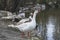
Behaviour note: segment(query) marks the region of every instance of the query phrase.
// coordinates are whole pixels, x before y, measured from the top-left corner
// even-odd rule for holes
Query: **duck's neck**
[[[36,17],[36,14],[38,13],[34,13],[32,20],[33,21],[35,21]]]

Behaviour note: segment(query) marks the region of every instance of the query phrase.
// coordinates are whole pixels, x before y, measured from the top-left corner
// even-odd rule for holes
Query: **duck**
[[[9,27],[17,28],[22,32],[22,36],[26,31],[28,34],[28,38],[30,36],[30,32],[35,29],[36,25],[36,14],[40,11],[36,10],[35,9],[32,20],[29,22],[23,23],[19,25],[17,25],[13,26],[15,25]]]
[[[15,16],[12,20],[12,22],[19,22],[21,18],[22,19],[25,18],[25,13],[23,12],[19,12],[21,13],[17,13],[19,14]]]
[[[18,18],[25,18],[25,12],[19,12],[19,14],[15,17]]]
[[[7,16],[5,17],[1,17],[1,19],[12,19],[16,16]]]
[[[3,19],[13,19],[16,15],[11,14],[13,13],[7,12],[7,16],[3,17],[0,18]]]

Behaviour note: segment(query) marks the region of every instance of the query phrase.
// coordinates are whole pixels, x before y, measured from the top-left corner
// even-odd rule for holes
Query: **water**
[[[41,13],[40,16],[41,14],[43,15],[39,17],[42,17],[39,19],[43,21],[41,21],[42,23],[42,30],[41,28],[42,32],[41,31],[42,35],[41,33],[43,40],[60,40],[60,20],[59,16],[60,18],[60,13],[59,9],[55,9],[53,10],[46,11]],[[41,26],[40,25],[40,27],[41,27]]]
[[[47,35],[47,40],[54,40],[53,36],[55,28],[54,21],[53,23],[54,18],[53,17],[49,17],[48,23],[47,26],[47,30],[46,37]]]

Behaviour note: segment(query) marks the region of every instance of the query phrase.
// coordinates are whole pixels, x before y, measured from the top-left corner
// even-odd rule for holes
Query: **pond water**
[[[53,35],[55,31],[55,26],[53,20],[54,22],[54,18],[53,17],[49,17],[48,24],[46,26],[47,30],[46,34],[47,38],[47,40],[54,40],[53,37]]]
[[[40,24],[40,28],[41,28],[41,26],[42,24],[42,27],[43,28],[39,30],[41,30],[43,31],[40,31],[42,36],[43,40],[60,40],[60,21],[58,20],[60,20],[59,16],[60,18],[60,13],[59,9],[50,9],[52,10],[42,12],[40,15],[40,19],[39,17],[40,20],[38,20],[39,22],[37,23],[42,23],[41,22],[43,23],[41,24]]]

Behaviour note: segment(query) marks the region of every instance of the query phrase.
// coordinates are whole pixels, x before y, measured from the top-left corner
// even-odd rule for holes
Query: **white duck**
[[[7,12],[7,16],[5,17],[1,17],[1,19],[13,19],[16,15],[11,14],[13,13]]]
[[[35,30],[36,24],[36,19],[35,21],[36,15],[38,12],[38,10],[35,10],[32,20],[29,22],[24,23],[19,25],[14,26],[10,26],[10,27],[14,27],[18,28],[21,32],[28,32],[28,36],[29,36],[29,32],[33,30],[34,28]]]

